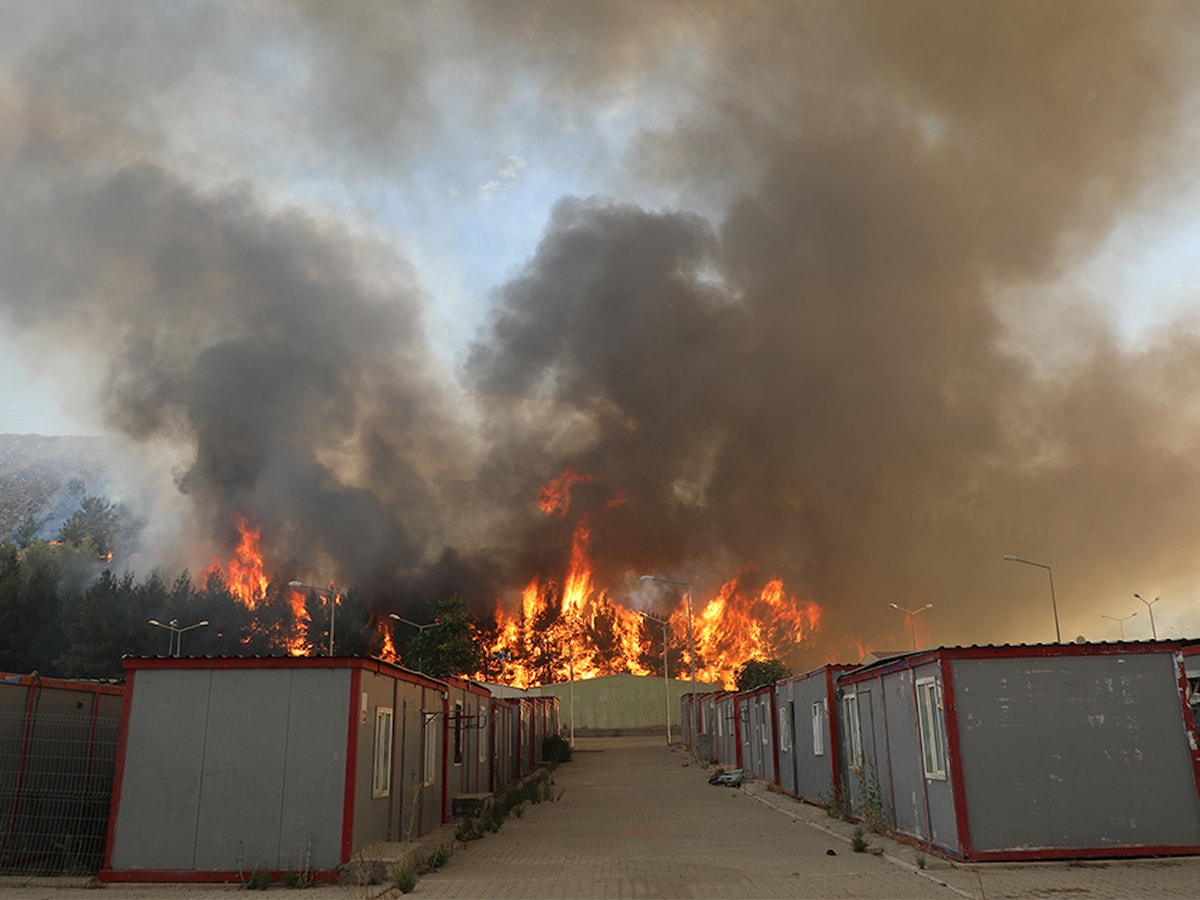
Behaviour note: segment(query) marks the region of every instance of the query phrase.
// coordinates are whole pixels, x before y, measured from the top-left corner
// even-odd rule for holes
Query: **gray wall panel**
[[[781,683],[777,689],[777,696],[782,692],[784,701],[793,717],[792,752],[790,760],[781,751],[780,764],[780,783],[785,789],[811,800],[832,801],[833,782],[832,775],[832,750],[829,729],[830,718],[826,706],[826,675],[823,669],[809,675]],[[819,722],[821,755],[815,753],[813,710],[813,703],[821,704]]]
[[[737,721],[734,694],[724,693],[714,699],[714,723],[716,731],[713,749],[720,764],[727,767],[736,767],[738,760]]]
[[[925,776],[916,697],[914,692],[906,705],[907,715],[911,717],[907,725],[912,730],[913,742],[905,753],[911,755],[915,776],[924,787],[928,815],[926,839],[939,846],[954,847],[959,843],[957,816],[954,806],[953,791],[954,779],[960,776],[954,769],[954,762],[950,757],[948,737],[946,741],[946,750],[943,760],[947,775],[945,779]],[[942,689],[940,663],[936,662],[916,667],[908,686],[909,690],[915,692],[916,682],[933,677]],[[944,703],[939,706],[938,713],[943,736],[947,736]]]
[[[355,780],[355,816],[354,839],[355,850],[365,843],[387,840],[389,815],[392,803],[391,795],[374,798],[372,792],[376,710],[380,707],[391,707],[395,716],[395,693],[396,679],[364,670],[362,675],[360,696],[354,698],[358,733],[357,762],[357,776]],[[365,710],[361,694],[366,693]]]
[[[847,793],[851,811],[857,817],[865,816],[868,798],[879,784],[883,749],[876,740],[877,728],[880,712],[877,706],[880,687],[878,680],[870,680],[853,685],[845,694],[856,694],[858,717],[862,746],[862,765],[855,765],[855,760],[847,759]],[[843,746],[849,746],[848,738]]]
[[[301,854],[308,851],[311,868],[327,869],[336,866],[340,859],[350,676],[349,669],[297,669],[291,671],[286,747],[283,769],[285,774],[279,825],[279,845],[283,869],[291,868],[301,862]]]
[[[965,786],[973,850],[1085,847],[1195,845],[1200,843],[1200,814],[1171,653],[954,661],[953,667]]]
[[[146,669],[137,672],[131,683],[134,701],[129,718],[122,789],[114,827],[111,866],[115,869],[163,869],[186,870],[194,869],[197,828],[196,811],[200,793],[201,774],[208,709],[209,671],[167,671]]]
[[[796,741],[797,732],[803,730],[803,725],[796,719],[800,715],[794,701],[795,682],[789,681],[776,682],[774,689],[774,702],[777,714],[777,739],[779,747],[779,770],[776,774],[776,781],[785,792],[796,793],[797,746]]]
[[[282,868],[279,821],[283,802],[284,765],[287,749],[289,702],[292,672],[286,669],[214,670],[212,674],[200,800],[197,816],[198,839],[194,868],[202,870],[231,870],[239,867],[248,872],[259,866],[270,869]]]
[[[883,695],[887,712],[887,741],[889,752],[887,763],[889,789],[887,793],[896,829],[901,833],[924,839],[929,837],[925,812],[926,787],[917,728],[913,671],[903,670],[883,679]]]

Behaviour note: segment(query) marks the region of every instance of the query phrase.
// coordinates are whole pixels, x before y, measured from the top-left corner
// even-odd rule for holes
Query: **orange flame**
[[[379,653],[379,657],[388,662],[396,662],[397,658],[397,653],[394,642],[391,628],[388,627],[386,617],[379,617],[376,624],[376,632],[381,635],[382,643],[381,649]]]
[[[697,653],[697,677],[704,681],[732,684],[733,674],[740,665],[751,659],[787,658],[804,645],[811,643],[820,625],[821,609],[814,601],[802,601],[786,594],[782,580],[776,579],[769,582],[756,594],[744,591],[740,584],[741,576],[736,576],[722,585],[716,597],[709,601],[696,616],[693,624]]]
[[[645,675],[662,673],[661,631],[633,610],[613,602],[608,590],[597,585],[589,553],[590,527],[585,518],[575,526],[567,569],[561,583],[535,576],[522,593],[521,609],[512,615],[499,603],[495,616],[495,638],[488,653],[500,666],[499,681],[521,687],[621,673]],[[740,574],[726,581],[712,599],[691,609],[697,680],[732,687],[737,668],[750,659],[785,659],[815,643],[822,610],[815,602],[788,595],[781,579],[771,580],[756,593],[743,587],[742,581],[753,566],[749,563]],[[690,676],[692,661],[688,647],[688,596],[682,592],[667,619],[670,670],[677,678]],[[564,516],[570,506],[570,486],[592,479],[568,469],[540,490],[539,504],[546,515]]]
[[[240,542],[226,568],[225,579],[230,592],[249,608],[253,610],[265,595],[268,585],[268,580],[264,574],[263,563],[260,547],[261,529],[250,527],[244,516],[238,515],[235,522],[240,536]],[[221,563],[215,560],[210,570],[221,571]]]
[[[565,516],[570,506],[570,495],[571,489],[575,484],[586,483],[592,481],[592,476],[578,473],[568,466],[560,475],[540,488],[538,503],[543,513],[548,516],[552,515]]]
[[[261,528],[251,527],[244,516],[238,515],[234,521],[240,536],[239,543],[227,565],[223,566],[219,559],[213,561],[206,575],[215,573],[221,575],[230,593],[251,610],[255,610],[265,597],[269,586],[269,580],[266,576],[261,548]],[[304,594],[293,589],[288,596],[294,619],[292,633],[284,638],[285,648],[291,655],[305,655],[309,649],[302,636],[304,624],[308,621]]]

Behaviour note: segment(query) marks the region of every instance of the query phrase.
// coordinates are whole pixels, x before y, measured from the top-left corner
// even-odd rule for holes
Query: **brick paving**
[[[521,819],[509,818],[499,833],[463,847],[445,868],[422,878],[416,893],[429,898],[518,898],[563,897],[596,898],[952,898],[960,895],[911,869],[900,868],[878,855],[853,853],[845,839],[783,814],[745,791],[708,785],[705,768],[686,765],[685,753],[668,751],[661,738],[578,739],[574,761],[554,772],[556,801],[529,806]]]

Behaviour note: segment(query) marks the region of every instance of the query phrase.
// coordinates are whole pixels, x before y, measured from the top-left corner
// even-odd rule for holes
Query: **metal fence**
[[[35,713],[0,713],[0,875],[87,875],[100,871],[103,861],[119,732],[119,719]]]

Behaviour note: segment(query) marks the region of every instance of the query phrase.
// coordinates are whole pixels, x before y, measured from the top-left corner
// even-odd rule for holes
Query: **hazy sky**
[[[1053,563],[1064,636],[1116,637],[1102,617],[1139,609],[1131,594],[1160,595],[1160,633],[1200,628],[1200,230],[1195,219],[1200,8],[1189,2],[501,2],[0,2],[0,378],[0,432],[121,434],[162,464],[164,508],[183,509],[188,541],[155,553],[171,563],[227,546],[236,514],[261,523],[272,558],[368,586],[395,607],[453,588],[483,605],[562,563],[575,519],[550,521],[536,509],[536,488],[569,467],[592,477],[575,493],[575,515],[588,515],[598,567],[613,591],[635,590],[637,571],[686,572],[702,591],[749,569],[823,605],[832,644],[904,642],[906,624],[886,606],[936,604],[927,621],[937,642],[1040,641],[1054,636],[1041,572],[999,561],[1005,552]]]

